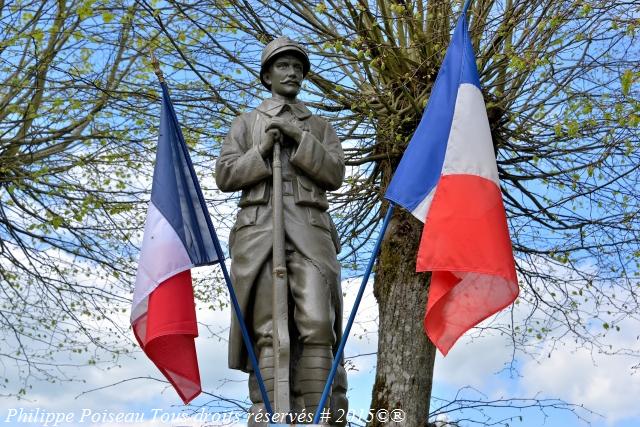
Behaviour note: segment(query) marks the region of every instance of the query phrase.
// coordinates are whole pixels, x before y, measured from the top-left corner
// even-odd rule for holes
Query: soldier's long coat
[[[325,192],[339,189],[345,174],[344,157],[340,142],[331,125],[322,118],[312,115],[303,103],[285,104],[270,99],[264,101],[257,109],[239,116],[232,125],[223,145],[220,156],[216,164],[216,183],[222,191],[242,191],[237,219],[231,231],[229,242],[232,261],[231,270],[232,282],[244,316],[251,319],[252,295],[259,272],[272,253],[272,211],[271,198],[272,176],[270,161],[262,158],[258,150],[258,146],[269,120],[281,113],[283,109],[290,109],[292,118],[303,131],[303,137],[299,145],[288,151],[289,159],[283,158],[283,175],[288,183],[284,189],[284,222],[287,242],[305,257],[311,260],[324,276],[333,296],[332,301],[318,301],[317,304],[332,304],[336,312],[335,321],[336,344],[341,339],[342,297],[340,282],[340,268],[336,255],[339,249],[335,228],[326,210],[328,206]],[[232,314],[229,345],[229,367],[247,372],[251,369],[236,317]],[[265,300],[262,304],[272,304]]]

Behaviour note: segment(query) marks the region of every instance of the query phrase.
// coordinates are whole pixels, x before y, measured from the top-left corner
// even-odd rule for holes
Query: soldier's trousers
[[[290,310],[291,370],[290,381],[291,385],[292,407],[293,412],[312,411],[316,409],[333,360],[333,348],[336,343],[335,324],[336,307],[334,303],[339,288],[335,278],[331,279],[324,276],[319,268],[295,250],[289,247],[286,252]],[[256,283],[251,316],[248,322],[252,330],[262,374],[271,400],[273,395],[273,361],[272,274],[272,263],[270,258],[263,266]],[[336,406],[341,406],[340,413],[346,412],[346,374],[342,366],[334,383],[331,407],[333,413],[338,410]],[[250,396],[253,403],[261,406],[262,399],[253,374],[250,380]]]

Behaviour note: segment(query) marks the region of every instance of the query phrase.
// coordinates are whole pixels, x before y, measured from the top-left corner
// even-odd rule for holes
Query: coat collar
[[[293,115],[299,120],[304,120],[311,116],[312,114],[304,104],[303,102],[298,102],[294,104],[286,104],[273,98],[269,98],[264,100],[257,108],[258,110],[271,117],[274,117],[281,113],[282,109],[289,107],[291,110]]]

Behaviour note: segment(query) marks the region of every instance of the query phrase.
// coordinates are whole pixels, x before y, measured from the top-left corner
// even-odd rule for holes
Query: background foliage
[[[341,255],[345,270],[357,275],[385,208],[381,197],[425,106],[461,6],[460,1],[413,1],[299,0],[284,2],[231,0],[207,1],[0,1],[0,292],[1,358],[6,367],[21,370],[22,385],[4,385],[8,394],[25,393],[30,378],[67,379],[60,369],[71,353],[86,353],[82,363],[101,363],[96,355],[107,349],[115,362],[129,347],[125,322],[147,192],[158,115],[156,83],[148,63],[150,49],[161,59],[186,136],[202,177],[210,177],[216,154],[231,120],[266,97],[257,76],[262,45],[282,33],[302,41],[310,51],[313,65],[303,97],[317,112],[330,119],[343,139],[350,172],[344,187],[332,196],[332,209],[345,247]],[[610,335],[618,332],[620,321],[638,318],[639,208],[640,45],[637,34],[640,14],[637,3],[594,0],[480,0],[471,2],[470,27],[488,111],[521,282],[520,310],[510,320],[487,325],[511,336],[515,358],[519,351],[536,354],[558,340],[570,340],[599,352],[636,354],[635,350],[613,347]],[[416,278],[410,277],[412,247],[400,252],[409,272],[403,277],[384,275],[392,266],[378,265],[377,295],[382,311],[392,298],[389,290]],[[212,214],[230,224],[226,198],[208,188]],[[199,296],[215,306],[225,302],[215,281],[196,288]],[[419,228],[406,216],[398,216],[397,223],[413,236]]]

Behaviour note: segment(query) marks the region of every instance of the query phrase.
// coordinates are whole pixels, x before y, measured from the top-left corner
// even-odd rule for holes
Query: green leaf
[[[556,123],[556,124],[554,127],[554,131],[556,135],[556,136],[561,137],[563,133],[563,128],[561,123]]]
[[[32,34],[33,39],[37,41],[37,42],[41,42],[44,38],[44,32],[41,30],[35,30]]]
[[[578,136],[579,128],[579,124],[577,121],[573,121],[573,120],[568,123],[568,134],[570,137],[574,137]]]
[[[92,14],[92,8],[90,4],[84,4],[79,7],[77,12],[80,19],[83,20],[91,16]]]
[[[108,11],[106,11],[102,13],[102,19],[104,23],[109,23],[114,19],[114,15],[110,12]]]
[[[633,74],[632,70],[628,69],[622,74],[620,80],[621,80],[621,84],[622,90],[623,95],[628,96],[630,92],[631,86],[633,82],[634,72]]]

